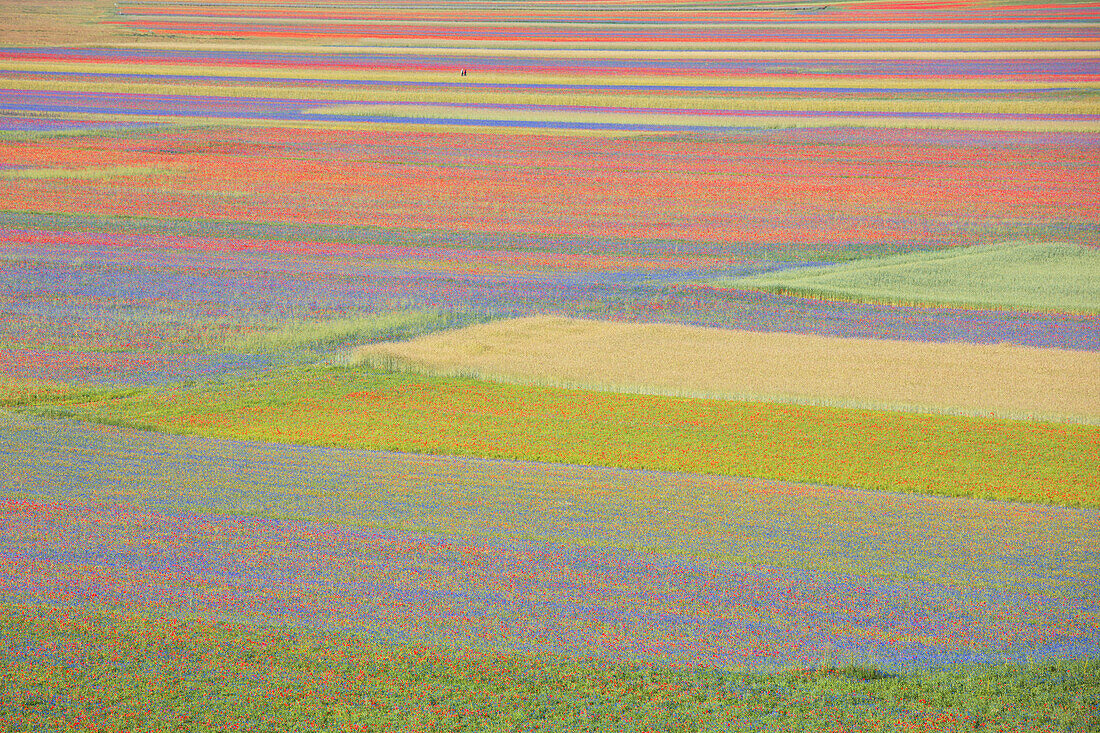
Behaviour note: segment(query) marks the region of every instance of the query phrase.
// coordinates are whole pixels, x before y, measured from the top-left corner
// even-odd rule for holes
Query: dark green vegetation
[[[310,367],[277,370],[263,376],[184,386],[89,392],[35,403],[46,414],[69,414],[90,421],[219,438],[470,456],[779,479],[862,488],[1071,505],[1100,504],[1100,488],[1095,469],[1100,427],[850,409],[636,395],[498,384],[469,379],[434,377],[342,367]]]
[[[11,731],[60,731],[75,728],[104,731],[558,731],[573,733],[583,731],[1088,731],[1100,723],[1100,662],[1067,660],[1031,665],[978,665],[887,673],[868,667],[823,668],[754,674],[726,670],[677,668],[548,656],[538,658],[426,647],[369,645],[353,636],[302,629],[252,627],[197,619],[152,618],[133,613],[7,607],[0,614],[0,725]]]
[[[717,280],[716,284],[808,297],[907,304],[924,304],[1100,313],[1100,251],[1079,245],[1047,243],[1043,244],[1010,244],[956,248],[860,260],[840,265],[803,268],[741,278]]]

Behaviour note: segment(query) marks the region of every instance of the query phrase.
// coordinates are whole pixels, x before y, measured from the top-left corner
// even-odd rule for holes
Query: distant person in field
[[[461,76],[466,76],[466,69],[462,69],[461,74]]]

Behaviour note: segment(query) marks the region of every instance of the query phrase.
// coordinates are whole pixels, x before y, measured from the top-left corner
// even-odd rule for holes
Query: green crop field
[[[807,297],[906,304],[918,304],[1100,313],[1100,250],[1069,244],[1041,244],[1005,244],[952,249],[875,258],[821,267],[810,267],[742,278],[715,280],[716,285],[769,291]]]

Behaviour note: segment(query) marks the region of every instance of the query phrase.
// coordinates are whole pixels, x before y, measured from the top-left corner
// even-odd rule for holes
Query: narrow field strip
[[[427,134],[539,136],[587,139],[645,138],[651,135],[731,134],[779,129],[843,129],[981,132],[1093,135],[1100,132],[1100,120],[980,117],[968,118],[957,116],[911,118],[907,116],[888,117],[835,114],[809,115],[782,112],[745,115],[729,120],[729,124],[683,124],[681,119],[617,119],[611,115],[551,120],[480,117],[431,117],[411,115],[319,115],[290,111],[280,116],[189,113],[145,113],[135,112],[55,112],[47,122],[66,120],[85,127],[88,136],[112,131],[172,129],[215,128],[242,130],[257,128],[268,130],[287,129],[309,132],[376,132],[416,135]],[[43,133],[28,135],[17,131],[0,138],[41,140]],[[24,119],[31,128],[45,121],[30,116]],[[26,111],[15,111],[12,118],[19,120]]]
[[[328,89],[387,89],[392,88],[458,90],[483,94],[494,91],[598,93],[601,98],[614,93],[647,93],[654,102],[664,101],[656,92],[673,95],[668,103],[682,102],[686,95],[703,93],[726,99],[731,95],[773,95],[780,98],[802,95],[817,98],[843,95],[868,98],[960,95],[962,100],[985,96],[1000,98],[1049,98],[1090,89],[1091,85],[1066,86],[989,80],[987,86],[978,86],[974,80],[929,80],[897,79],[890,86],[864,79],[846,80],[843,85],[815,83],[811,80],[779,77],[740,77],[737,84],[700,84],[698,79],[675,83],[666,78],[658,80],[610,78],[606,81],[571,82],[563,78],[536,82],[479,76],[479,81],[457,81],[437,75],[418,73],[369,75],[355,72],[326,72],[322,69],[254,69],[244,66],[205,70],[200,74],[191,66],[157,64],[155,72],[141,64],[26,62],[2,61],[0,65],[0,76],[9,80],[50,82],[54,83],[176,85],[184,81],[191,90],[207,85],[247,87],[257,85]]]
[[[860,406],[896,406],[900,409],[1100,422],[1100,353],[1036,348],[1018,346],[851,339],[801,334],[713,329],[667,324],[637,324],[540,316],[499,321],[403,342],[373,344],[353,352],[351,362],[443,375],[464,376],[527,384],[565,386],[631,392]]]
[[[179,95],[181,82],[187,84],[187,95],[180,95],[180,104],[207,102],[212,98],[259,103],[276,99],[300,103],[332,103],[313,107],[307,105],[302,111],[317,114],[328,112],[370,112],[387,106],[426,113],[433,107],[500,112],[508,109],[536,113],[612,113],[727,116],[790,113],[796,116],[843,116],[984,119],[1087,120],[1097,116],[1100,106],[1075,89],[1051,88],[1040,90],[975,90],[969,91],[912,89],[892,90],[848,88],[733,88],[715,90],[697,87],[625,86],[530,84],[466,84],[451,82],[395,82],[372,81],[335,83],[317,80],[186,77],[118,78],[42,77],[19,74],[2,74],[5,97],[20,92],[29,99],[41,98],[44,93],[97,95]]]
[[[97,393],[68,400],[64,408],[83,418],[211,437],[511,459],[779,479],[862,488],[1064,504],[1100,504],[1100,482],[1096,468],[1100,428],[1084,425],[1035,423],[979,418],[905,414],[893,412],[665,397],[498,384],[478,380],[381,373],[346,366],[282,370],[259,378],[185,387]]]
[[[477,79],[481,74],[557,75],[575,78],[579,75],[603,77],[613,76],[698,77],[700,84],[730,84],[730,78],[765,76],[813,78],[813,83],[835,83],[836,78],[871,78],[896,83],[918,79],[955,84],[977,80],[1018,81],[1026,85],[1045,83],[1094,84],[1100,80],[1100,57],[1094,49],[1075,52],[984,54],[904,54],[899,58],[877,58],[876,52],[841,54],[839,58],[818,53],[792,58],[731,52],[727,54],[689,53],[679,56],[662,52],[638,55],[631,50],[609,52],[515,49],[511,50],[383,48],[365,50],[355,47],[292,51],[281,45],[263,49],[246,49],[203,45],[193,49],[128,47],[112,48],[0,48],[0,62],[135,63],[146,65],[179,64],[232,68],[244,65],[257,69],[300,68],[317,72],[371,73],[384,70],[395,73],[451,71],[455,76],[464,67]]]
[[[317,105],[322,100],[279,96],[218,96],[218,88],[206,88],[207,95],[57,90],[63,83],[41,90],[12,88],[0,89],[0,112],[13,115],[39,114],[95,116],[99,115],[147,121],[184,120],[266,121],[307,124],[342,123],[417,124],[523,128],[600,129],[634,132],[679,132],[736,130],[782,120],[787,124],[837,125],[847,120],[869,125],[928,124],[964,128],[976,125],[985,129],[1068,129],[1094,132],[1100,128],[1100,114],[1080,112],[967,111],[963,110],[923,111],[907,104],[896,105],[909,109],[891,110],[843,109],[857,105],[824,105],[830,109],[799,109],[797,105],[745,105],[740,109],[601,107],[591,105],[499,104],[456,102],[438,103],[392,100],[375,104],[358,103]]]
[[[926,5],[918,12],[906,4],[886,4],[864,8],[828,5],[817,8],[785,8],[759,4],[736,8],[675,3],[656,7],[566,7],[506,5],[424,9],[414,7],[399,15],[387,6],[344,5],[324,8],[287,7],[276,4],[205,6],[144,3],[118,6],[111,24],[146,33],[262,39],[319,40],[327,38],[388,39],[545,43],[640,42],[688,42],[819,45],[861,41],[886,44],[922,42],[936,45],[1076,41],[1090,41],[1089,30],[1097,16],[1093,7],[1041,10],[1035,7],[949,8]]]
[[[575,24],[563,24],[553,27],[479,26],[408,24],[305,23],[295,27],[277,23],[252,23],[246,21],[227,23],[193,18],[173,20],[126,20],[126,28],[137,32],[220,38],[235,37],[298,39],[362,39],[370,42],[377,38],[418,40],[425,39],[443,40],[584,43],[613,41],[663,43],[672,42],[782,44],[852,44],[862,42],[885,44],[903,43],[942,44],[1011,42],[1016,43],[1087,43],[1093,40],[1095,31],[1091,24],[1056,26],[1017,27],[1007,30],[1002,27],[942,27],[922,28],[910,26],[901,28],[861,27],[825,28],[819,26],[802,28],[723,26],[718,24],[696,27],[673,26],[661,29],[579,26]]]
[[[467,56],[473,54],[543,58],[601,57],[635,59],[705,59],[713,57],[726,60],[841,61],[967,60],[971,61],[1050,60],[1099,59],[1100,52],[1094,44],[1072,43],[1022,44],[1015,48],[1002,44],[968,44],[962,48],[934,49],[896,45],[888,48],[878,44],[830,44],[823,47],[809,48],[795,44],[758,48],[745,44],[641,43],[531,44],[485,41],[483,46],[460,42],[449,43],[428,39],[414,43],[404,39],[377,39],[371,43],[341,44],[317,44],[276,42],[243,44],[224,41],[149,40],[86,46],[35,45],[17,46],[0,50],[0,59],[19,57],[39,62],[47,62],[58,59],[132,59],[144,55],[146,62],[161,68],[163,64],[206,54],[214,54],[213,59],[224,62],[212,66],[246,66],[249,58],[269,59],[268,54],[294,54],[341,60],[357,53],[402,54],[427,52],[440,56]],[[909,79],[909,83],[927,83],[935,77],[920,75]],[[966,83],[966,76],[948,76],[947,83]],[[278,68],[279,64],[255,64],[253,68]],[[811,77],[795,83],[815,83]],[[1025,84],[1035,80],[1018,79]]]
[[[441,276],[457,274],[522,274],[533,278],[562,273],[642,273],[662,270],[736,267],[741,262],[735,257],[707,252],[679,255],[665,254],[657,250],[643,257],[627,253],[588,251],[548,251],[531,248],[504,249],[507,243],[487,241],[489,237],[444,237],[425,232],[419,238],[444,241],[409,243],[410,237],[372,231],[374,242],[325,242],[320,231],[311,240],[290,240],[274,238],[190,236],[174,233],[152,238],[148,234],[65,231],[8,228],[3,220],[20,216],[14,212],[0,212],[0,239],[10,260],[35,253],[46,256],[54,244],[68,252],[82,251],[104,263],[117,258],[129,263],[140,257],[150,266],[158,257],[165,264],[187,257],[196,264],[243,270],[251,269],[315,270],[330,262],[329,271],[361,275],[380,268],[409,268],[423,272],[438,270]],[[110,169],[82,168],[31,169],[13,168],[0,171],[0,178],[24,179],[74,178],[84,180],[107,177],[116,173]],[[256,222],[241,222],[246,226],[260,224]]]
[[[325,49],[314,49],[317,58],[305,57],[300,65],[278,64],[250,65],[246,56],[196,68],[185,55],[175,60],[156,57],[149,46],[131,47],[135,55],[131,60],[101,48],[102,57],[92,55],[95,49],[86,49],[75,61],[49,52],[62,49],[0,49],[0,70],[6,76],[24,75],[33,78],[155,81],[176,79],[197,83],[232,83],[241,84],[294,83],[342,86],[386,85],[432,86],[477,90],[498,88],[533,89],[646,91],[667,93],[704,92],[710,94],[774,92],[892,94],[938,93],[951,94],[1015,94],[1087,91],[1096,85],[1087,81],[1063,83],[1024,80],[991,75],[968,77],[945,77],[901,76],[889,79],[855,76],[841,80],[775,73],[770,75],[748,72],[729,79],[692,76],[614,74],[586,76],[582,81],[570,75],[549,73],[536,80],[521,74],[479,73],[476,78],[455,79],[453,75],[414,69],[375,72],[349,67],[333,67],[324,60]],[[753,60],[753,54],[737,52],[731,58]],[[594,56],[616,57],[620,53],[591,51]],[[523,52],[537,57],[546,53],[530,48]],[[382,52],[388,49],[363,47],[360,52]],[[457,52],[453,49],[432,49],[433,53]],[[699,57],[699,53],[683,53],[683,58]],[[256,51],[286,50],[280,46]],[[1043,51],[1026,57],[1044,58]],[[647,51],[636,51],[637,56],[646,57]],[[188,49],[168,48],[164,51],[183,51]],[[348,52],[329,49],[328,53]],[[811,56],[820,60],[821,52]],[[138,53],[143,49],[148,58]]]

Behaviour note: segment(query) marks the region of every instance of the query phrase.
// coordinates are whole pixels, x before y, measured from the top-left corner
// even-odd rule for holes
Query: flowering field
[[[687,398],[492,383],[478,380],[368,371],[353,367],[305,367],[193,386],[94,392],[61,397],[43,413],[71,415],[88,420],[221,438],[444,454],[782,479],[865,488],[1064,504],[1100,505],[1100,483],[1094,470],[1100,426],[826,407]]]
[[[1086,701],[1096,692],[1095,662],[1061,662],[1043,667],[1000,665],[967,668],[974,693],[958,690],[955,669],[885,676],[857,667],[826,675],[808,671],[769,676],[707,669],[656,669],[632,664],[544,655],[533,657],[471,652],[456,656],[435,646],[387,646],[309,629],[267,629],[199,619],[149,618],[133,612],[83,614],[66,609],[37,609],[0,615],[0,667],[9,683],[0,694],[5,710],[22,705],[27,715],[2,719],[12,730],[270,730],[327,731],[508,729],[530,720],[543,731],[692,729],[733,731],[802,730],[832,726],[860,730],[948,730],[962,726],[1057,733],[1096,720]],[[64,720],[48,713],[58,705],[70,713]]]
[[[813,665],[828,647],[840,658],[897,667],[920,664],[1049,656],[1054,649],[1095,655],[1095,598],[1088,597],[1097,580],[1096,510],[958,501],[760,481],[377,453],[184,438],[18,418],[4,425],[5,495],[26,497],[5,504],[6,558],[0,594],[13,603],[98,604],[164,613],[223,613],[239,619],[352,629],[376,639],[472,644],[500,651],[542,651],[723,666]]]
[[[1100,243],[1100,52],[1096,3],[956,2],[538,3],[252,2],[0,0],[0,731],[719,731],[1082,731],[1099,724],[1100,440],[1092,395],[1100,316],[1088,273],[1071,263],[1053,290],[1027,262],[938,267],[969,247],[1014,242],[1091,259]],[[966,391],[966,403],[899,397],[909,412],[661,395],[644,365],[719,381],[738,363],[802,394],[879,402],[864,391],[887,386]],[[914,263],[941,298],[750,290],[751,283],[836,276],[893,255]],[[419,336],[527,385],[415,372],[354,358],[367,345],[392,356]],[[582,345],[535,332],[541,355],[509,331],[512,317],[536,325],[583,317],[595,333]],[[637,374],[651,395],[565,389],[555,368],[564,355],[585,366],[585,384],[604,388]],[[668,336],[684,326],[720,328],[723,347]],[[655,323],[664,339],[604,339]],[[825,375],[819,363],[844,354],[846,373]],[[886,354],[926,355],[921,372]],[[994,352],[1041,358],[1005,365]],[[994,282],[1015,292],[977,299]]]
[[[384,452],[222,440],[139,431],[14,415],[4,421],[2,452],[9,469],[4,485],[8,493],[31,501],[137,507],[168,516],[181,512],[290,518],[457,538],[480,537],[509,541],[650,550],[671,555],[686,554],[734,562],[946,584],[1004,587],[1073,596],[1085,593],[1096,570],[1095,508],[964,500],[742,478]],[[775,526],[759,518],[777,516]]]

